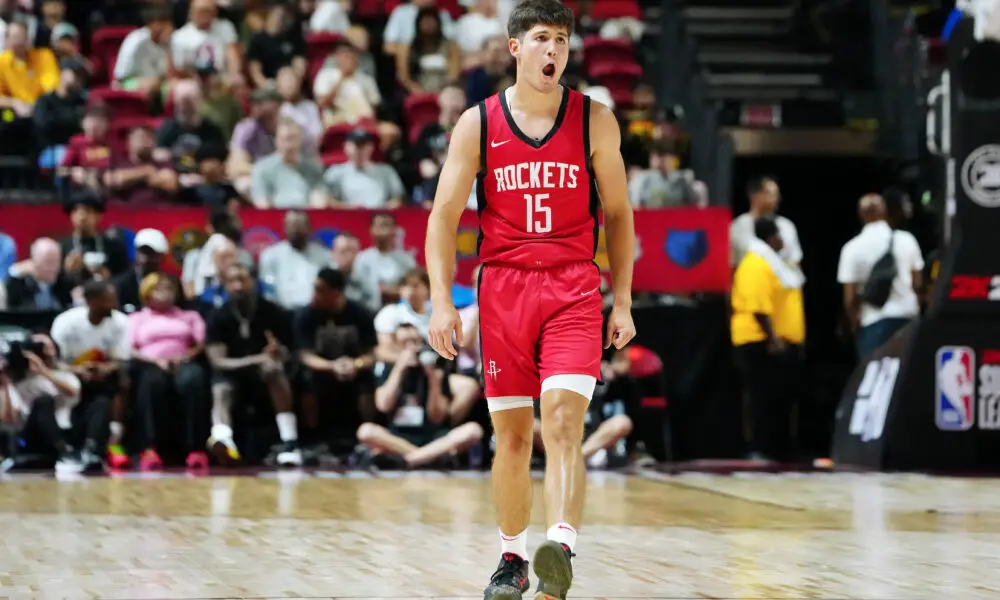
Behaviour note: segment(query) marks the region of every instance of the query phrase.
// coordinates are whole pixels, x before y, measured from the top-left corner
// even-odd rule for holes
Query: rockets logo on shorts
[[[489,367],[487,373],[494,381],[497,379],[497,375],[503,370],[497,368],[495,361],[491,360],[490,359],[489,363]]]

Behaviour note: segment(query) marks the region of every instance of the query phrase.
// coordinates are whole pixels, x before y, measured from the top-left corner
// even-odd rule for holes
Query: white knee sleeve
[[[534,404],[534,398],[527,396],[506,396],[502,397],[487,398],[488,408],[490,413],[518,408],[533,408]]]
[[[548,390],[557,389],[564,389],[578,394],[587,398],[588,402],[592,400],[597,381],[595,377],[591,376],[575,374],[561,374],[551,376],[542,381],[541,390],[543,394]]]

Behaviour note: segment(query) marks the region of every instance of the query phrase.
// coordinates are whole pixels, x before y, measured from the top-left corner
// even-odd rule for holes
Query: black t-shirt
[[[222,130],[214,123],[204,118],[197,127],[191,128],[183,126],[176,120],[172,118],[163,122],[156,134],[155,139],[157,147],[170,149],[179,173],[190,173],[197,172],[197,166],[196,153],[203,144],[215,145],[224,147],[228,145]]]
[[[438,122],[433,122],[422,128],[414,145],[414,156],[417,161],[433,157],[435,150],[440,151],[446,151],[448,144],[448,134]]]
[[[373,319],[366,309],[358,303],[348,300],[340,312],[324,311],[308,306],[301,308],[294,314],[292,327],[294,346],[298,350],[308,351],[328,360],[344,357],[357,358],[372,351],[378,342]]]
[[[291,341],[289,331],[287,314],[280,307],[262,298],[257,298],[256,307],[252,315],[244,315],[238,311],[234,303],[230,300],[209,313],[206,328],[206,336],[207,344],[223,344],[227,349],[227,356],[231,358],[240,358],[260,354],[267,345],[266,332],[270,332],[282,345],[289,346]]]
[[[389,425],[392,429],[410,431],[423,431],[435,429],[440,426],[432,423],[427,419],[426,411],[429,394],[429,383],[426,372],[422,366],[418,366],[408,369],[404,374],[397,400],[396,405],[387,415]],[[374,368],[375,384],[377,388],[385,384],[394,368],[394,363],[377,362]],[[442,380],[442,394],[450,399],[451,393],[447,375]]]
[[[103,263],[114,277],[121,274],[129,268],[128,252],[125,244],[117,230],[113,229],[100,234],[98,238],[90,237],[69,237],[62,240],[60,244],[63,257],[75,250],[83,254],[85,258],[89,252],[95,255],[103,255],[104,259]],[[85,281],[89,276],[82,277]]]
[[[247,49],[247,61],[255,61],[260,63],[262,72],[267,79],[274,79],[281,68],[291,65],[294,57],[306,55],[304,39],[301,35],[296,35],[293,30],[280,36],[275,37],[265,32],[259,33],[252,38]]]

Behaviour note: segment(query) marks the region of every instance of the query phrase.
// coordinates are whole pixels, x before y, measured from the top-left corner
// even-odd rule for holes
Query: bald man
[[[29,259],[14,266],[11,271],[11,275],[6,284],[8,310],[62,311],[72,306],[71,292],[72,284],[67,278],[61,275],[62,261],[62,253],[58,242],[50,238],[39,238],[31,246]]]
[[[887,221],[887,212],[885,200],[877,194],[869,194],[859,199],[858,212],[863,226],[861,232],[844,245],[841,252],[838,270],[838,282],[843,285],[843,305],[848,322],[856,337],[856,347],[859,360],[863,360],[892,337],[896,332],[921,314],[917,295],[924,263],[919,244],[909,231],[893,230]],[[897,268],[887,301],[879,307],[863,299],[864,285],[869,279],[876,263],[890,252]]]

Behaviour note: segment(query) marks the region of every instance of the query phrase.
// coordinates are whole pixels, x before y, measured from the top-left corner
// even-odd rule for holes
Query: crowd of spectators
[[[0,310],[59,314],[47,332],[9,328],[2,332],[5,364],[0,382],[0,449],[7,466],[54,461],[58,470],[78,471],[101,467],[155,469],[171,463],[192,468],[253,462],[300,466],[343,458],[359,465],[422,466],[475,462],[484,442],[478,345],[472,335],[455,364],[437,360],[424,343],[429,318],[427,277],[410,254],[398,248],[394,209],[411,205],[430,209],[451,130],[464,110],[512,83],[515,72],[503,26],[513,0],[386,2],[387,14],[344,0],[150,0],[136,1],[0,0],[0,155],[27,155],[67,209],[73,233],[64,240],[37,239],[22,257],[0,236]],[[660,110],[632,50],[643,29],[636,13],[604,14],[591,2],[578,2],[580,21],[564,83],[610,105],[621,117],[632,199],[637,208],[708,204],[706,189],[681,167],[685,150],[677,110]],[[164,268],[171,244],[152,222],[129,242],[113,227],[101,229],[101,214],[109,207],[166,207],[181,205],[207,208],[206,243],[185,253],[179,278]],[[625,354],[608,358],[587,456],[604,465],[632,428],[622,408],[632,397]],[[371,248],[342,231],[327,248],[312,236],[307,208],[371,208]],[[255,256],[241,246],[240,211],[285,208],[285,239]],[[469,332],[478,328],[473,281],[461,281],[454,292]]]

